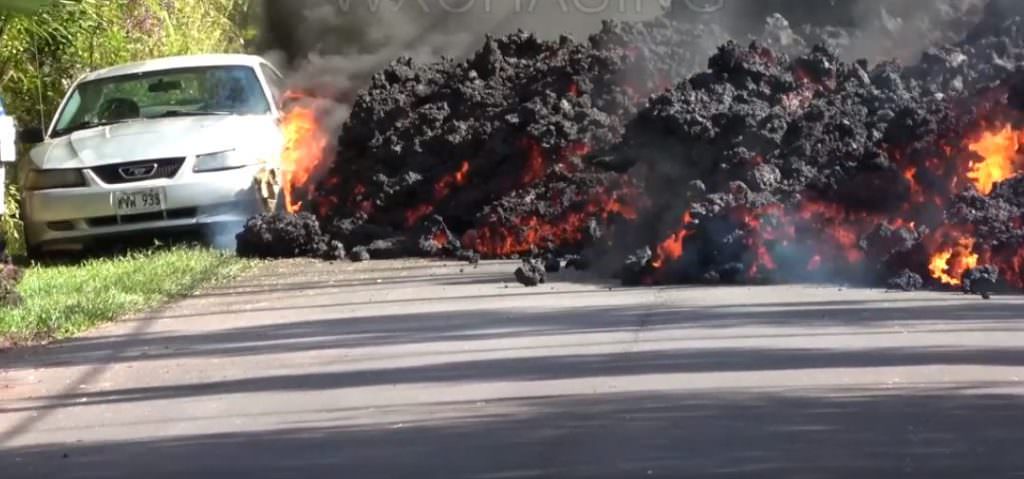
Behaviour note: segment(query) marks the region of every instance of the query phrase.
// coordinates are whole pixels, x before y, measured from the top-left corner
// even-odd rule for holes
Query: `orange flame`
[[[987,131],[982,134],[981,138],[969,145],[971,151],[981,156],[985,160],[978,162],[972,162],[967,176],[977,187],[982,194],[989,195],[997,184],[1015,175],[1016,171],[1017,153],[1024,138],[1024,136],[1013,130],[1009,124],[998,131]]]
[[[283,194],[287,211],[295,214],[303,209],[303,202],[298,197],[298,190],[308,187],[316,171],[321,167],[325,154],[325,149],[328,143],[327,137],[321,129],[315,109],[298,106],[286,112],[281,124],[285,142],[281,160],[283,180]]]
[[[655,254],[651,262],[651,266],[656,269],[660,269],[668,262],[673,262],[678,260],[684,256],[685,241],[689,233],[687,228],[693,221],[691,212],[687,211],[682,218],[682,225],[680,230],[673,234],[659,245]]]
[[[979,255],[973,252],[975,241],[971,238],[961,238],[955,246],[944,250],[932,256],[929,267],[932,277],[947,285],[954,286],[961,286],[963,274],[969,270],[978,266],[979,260]]]

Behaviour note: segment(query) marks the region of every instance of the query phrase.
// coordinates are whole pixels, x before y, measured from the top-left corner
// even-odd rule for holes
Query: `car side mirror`
[[[29,127],[22,130],[18,134],[18,141],[24,144],[32,145],[41,143],[45,141],[45,135],[42,128],[38,127]]]

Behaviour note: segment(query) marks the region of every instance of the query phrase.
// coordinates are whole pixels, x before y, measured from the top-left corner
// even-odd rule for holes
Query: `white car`
[[[284,142],[278,107],[283,85],[282,75],[263,58],[246,55],[200,55],[160,59],[106,69],[86,75],[72,86],[46,132],[38,128],[21,131],[20,140],[34,145],[27,166],[19,169],[19,182],[24,191],[22,211],[29,254],[39,256],[56,249],[79,249],[112,236],[171,229],[194,228],[241,223],[253,214],[274,209],[279,192],[280,158]]]
[[[6,211],[5,199],[6,201],[6,173],[7,165],[15,162],[16,156],[16,147],[15,143],[16,135],[16,129],[13,117],[7,115],[2,99],[0,99],[0,216]],[[0,236],[0,240],[4,239]]]

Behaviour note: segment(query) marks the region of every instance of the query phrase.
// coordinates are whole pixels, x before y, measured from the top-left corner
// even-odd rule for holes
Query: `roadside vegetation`
[[[0,93],[8,114],[15,117],[19,127],[47,125],[70,85],[82,74],[109,66],[160,57],[187,54],[252,51],[251,44],[255,39],[259,0],[0,0]],[[173,247],[62,266],[29,266],[18,288],[24,304],[17,309],[0,307],[0,344],[34,342],[72,336],[95,325],[158,305],[163,301],[189,293],[206,283],[226,279],[251,264],[229,255],[200,248]],[[19,192],[11,182],[16,176],[16,171],[7,171],[8,185],[0,185],[7,192],[6,211],[0,211],[0,238],[6,239],[8,253],[17,257],[25,252],[18,210]]]
[[[232,278],[254,264],[231,255],[207,249],[187,247],[171,247],[127,254],[123,257],[94,259],[79,264],[64,266],[42,266],[28,269],[19,289],[25,304],[18,308],[0,309],[0,344],[20,344],[41,342],[73,336],[97,325],[157,306],[168,300],[188,295],[199,287]]]

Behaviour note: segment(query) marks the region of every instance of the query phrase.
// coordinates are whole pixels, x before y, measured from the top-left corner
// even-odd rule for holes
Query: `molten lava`
[[[1015,131],[1009,124],[999,130],[984,132],[978,140],[969,145],[969,149],[984,159],[980,161],[972,162],[968,176],[982,194],[987,195],[991,194],[996,184],[1012,177],[1017,173],[1017,164],[1018,152],[1024,139],[1024,134]]]
[[[285,141],[281,161],[283,180],[282,189],[287,211],[297,214],[303,207],[303,201],[309,198],[300,198],[300,191],[309,187],[316,172],[322,167],[328,142],[319,122],[315,108],[296,106],[285,113],[282,123],[282,129]]]
[[[1014,284],[1020,288],[1024,288],[1024,250],[1020,250],[1011,262],[1012,268],[1007,274],[1008,279]]]
[[[470,162],[464,161],[458,171],[450,175],[444,177],[439,181],[435,187],[435,196],[438,201],[448,196],[454,188],[463,186],[467,183],[470,170]]]
[[[435,211],[437,203],[441,202],[450,195],[455,188],[464,186],[468,181],[470,169],[470,162],[464,161],[457,172],[445,176],[440,179],[434,187],[434,194],[433,203],[420,205],[406,212],[406,227],[410,228],[418,224],[421,220]]]
[[[463,237],[463,244],[488,258],[500,258],[524,254],[547,247],[570,247],[584,243],[586,229],[592,219],[596,219],[605,224],[614,216],[634,221],[638,216],[636,207],[638,191],[630,185],[626,185],[596,192],[589,196],[579,209],[556,218],[547,218],[539,214],[522,216],[511,226],[494,220],[478,230],[469,230]]]
[[[539,143],[532,139],[528,138],[524,138],[522,142],[522,146],[526,151],[527,156],[522,181],[522,185],[530,185],[538,181],[544,177],[545,169],[545,162],[544,153]]]
[[[962,283],[962,277],[967,271],[978,266],[979,262],[979,255],[973,252],[975,240],[971,238],[961,238],[956,245],[933,255],[930,261],[929,270],[934,278],[947,285],[959,287]]]

